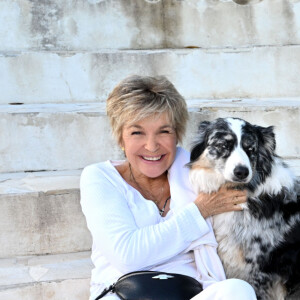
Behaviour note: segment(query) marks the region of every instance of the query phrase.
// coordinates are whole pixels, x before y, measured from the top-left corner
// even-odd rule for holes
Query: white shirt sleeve
[[[195,204],[191,203],[184,207],[180,212],[163,222],[140,228],[136,225],[135,219],[129,207],[124,194],[120,188],[106,176],[94,164],[84,169],[81,178],[80,186],[81,194],[81,204],[83,212],[86,218],[87,224],[93,238],[93,251],[97,249],[115,268],[124,273],[145,269],[149,267],[166,261],[187,248],[191,242],[206,234],[209,230],[208,226],[198,210]]]

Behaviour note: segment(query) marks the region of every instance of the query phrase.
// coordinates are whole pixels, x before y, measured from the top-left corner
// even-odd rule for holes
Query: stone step
[[[39,300],[43,299],[60,300],[79,300],[88,299],[89,295],[89,289],[91,270],[93,266],[90,259],[90,252],[79,252],[60,255],[34,256],[30,256],[16,257],[8,259],[0,259],[0,300]],[[287,298],[289,300],[295,300],[300,298],[300,291],[294,295]]]
[[[56,255],[34,256],[18,256],[7,259],[0,259],[0,300],[38,300],[42,299],[63,300],[79,300],[88,299],[89,295],[89,285],[92,266],[90,259],[90,252],[80,252],[76,253],[72,253]]]
[[[191,99],[256,98],[282,98],[299,97],[300,93],[299,71],[300,67],[300,46],[263,46],[261,47],[246,47],[214,49],[186,49],[176,50],[172,49],[154,50],[104,50],[91,52],[59,51],[1,53],[0,58],[0,79],[1,85],[0,104],[19,103],[68,103],[104,101],[115,85],[125,77],[132,74],[151,75],[165,75],[171,80],[186,99]]]
[[[76,103],[72,104],[42,104],[20,105],[0,105],[0,173],[41,171],[81,169],[89,164],[109,159],[118,159],[123,157],[121,151],[112,138],[108,120],[105,111],[105,103]],[[299,136],[300,106],[300,99],[244,99],[234,98],[236,99],[212,100],[187,100],[190,117],[187,133],[183,143],[185,148],[190,149],[191,143],[194,139],[199,122],[203,120],[210,120],[220,117],[239,117],[255,124],[264,126],[275,125],[275,130],[277,137],[277,154],[291,160],[300,159]]]
[[[0,257],[7,257],[27,255],[38,255],[86,251],[91,249],[91,236],[86,226],[86,222],[81,210],[79,191],[79,186],[80,170],[72,171],[50,172],[20,173],[16,173],[0,174],[0,228],[3,228],[0,232]]]
[[[298,0],[265,0],[255,5],[238,5],[230,0],[162,0],[125,0],[104,1],[100,0],[40,1],[2,0],[0,4],[0,51],[63,50],[93,50],[101,48],[116,49],[184,48],[182,47],[193,46],[208,48],[215,47],[235,47],[253,45],[287,45],[300,43],[300,4]]]
[[[33,256],[16,257],[9,259],[0,259],[0,300],[39,300],[43,299],[60,300],[81,300],[89,298],[89,287],[91,270],[93,266],[89,258],[91,252],[83,252],[79,253],[73,253],[61,255]],[[288,298],[288,300],[295,300],[300,298],[300,291],[298,293]]]
[[[87,228],[85,219],[81,210],[79,194],[79,182],[81,170],[67,171],[38,172],[28,173],[14,173],[0,174],[0,228],[3,228],[0,232],[0,257],[11,257],[29,255],[35,255],[56,254],[82,251],[86,251],[91,249],[92,242],[90,234]],[[300,159],[286,160],[298,176],[300,176]]]

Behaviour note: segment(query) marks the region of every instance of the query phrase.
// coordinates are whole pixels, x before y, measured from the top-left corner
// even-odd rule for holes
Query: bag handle
[[[111,285],[107,288],[105,288],[99,296],[96,296],[98,297],[94,299],[97,300],[103,297],[108,293],[111,291],[114,292],[114,288],[115,284],[112,285]]]

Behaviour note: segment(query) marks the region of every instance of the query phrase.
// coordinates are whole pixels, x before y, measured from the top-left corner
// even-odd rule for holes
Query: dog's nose
[[[240,165],[236,167],[235,166],[234,173],[235,177],[240,180],[242,180],[246,179],[249,174],[249,171],[247,167]]]

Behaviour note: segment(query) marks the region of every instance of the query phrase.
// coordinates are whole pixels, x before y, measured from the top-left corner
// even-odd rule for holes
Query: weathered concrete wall
[[[174,83],[187,99],[196,98],[235,98],[300,97],[300,80],[298,74],[300,67],[300,0],[264,0],[252,5],[239,5],[230,0],[88,0],[70,0],[66,1],[52,0],[0,0],[0,82],[1,86],[0,105],[14,102],[29,103],[64,103],[104,101],[114,85],[128,74],[165,75]],[[199,47],[196,49],[185,49],[188,47]]]
[[[86,102],[104,100],[115,83],[128,74],[135,73],[154,75],[159,74],[167,75],[183,93],[186,98],[279,97],[298,97],[300,87],[296,72],[299,68],[299,48],[294,46],[300,44],[300,2],[296,0],[264,0],[252,5],[239,5],[230,0],[108,0],[70,0],[66,1],[52,0],[0,0],[0,78],[1,86],[0,105],[13,102],[32,103]],[[170,53],[166,51],[162,53],[148,51],[151,49],[172,48],[181,49],[192,46],[205,49]],[[145,52],[131,51],[145,48]]]
[[[103,51],[95,53],[85,52],[78,53],[26,52],[13,55],[0,57],[0,80],[2,87],[0,98],[0,103],[5,104],[13,102],[34,103],[85,102],[104,101],[114,86],[123,78],[131,74],[154,75],[165,75],[171,80],[186,99],[199,98],[207,99],[220,98],[269,98],[300,97],[300,46],[288,46],[286,47],[257,47],[241,49],[201,49],[126,51]]]
[[[84,50],[93,51],[106,48],[111,49],[142,49],[165,48],[181,48],[189,46],[195,46],[207,48],[216,47],[237,47],[259,45],[279,45],[300,44],[300,3],[296,0],[264,0],[254,5],[239,5],[230,0],[163,0],[159,1],[145,0],[70,0],[66,1],[54,0],[0,0],[0,51],[73,50],[80,51]]]
[[[65,0],[0,0],[0,229],[0,257],[11,257],[0,259],[0,300],[75,299],[88,299],[91,263],[87,258],[90,253],[67,253],[85,251],[91,247],[91,239],[79,203],[79,183],[80,169],[89,164],[107,159],[122,158],[122,153],[112,138],[104,108],[106,97],[116,83],[129,74],[166,75],[188,101],[190,116],[184,147],[189,149],[199,122],[220,117],[235,116],[263,126],[276,125],[278,155],[282,155],[300,176],[299,124],[300,116],[300,0]],[[10,103],[25,103],[25,105],[7,105]]]

